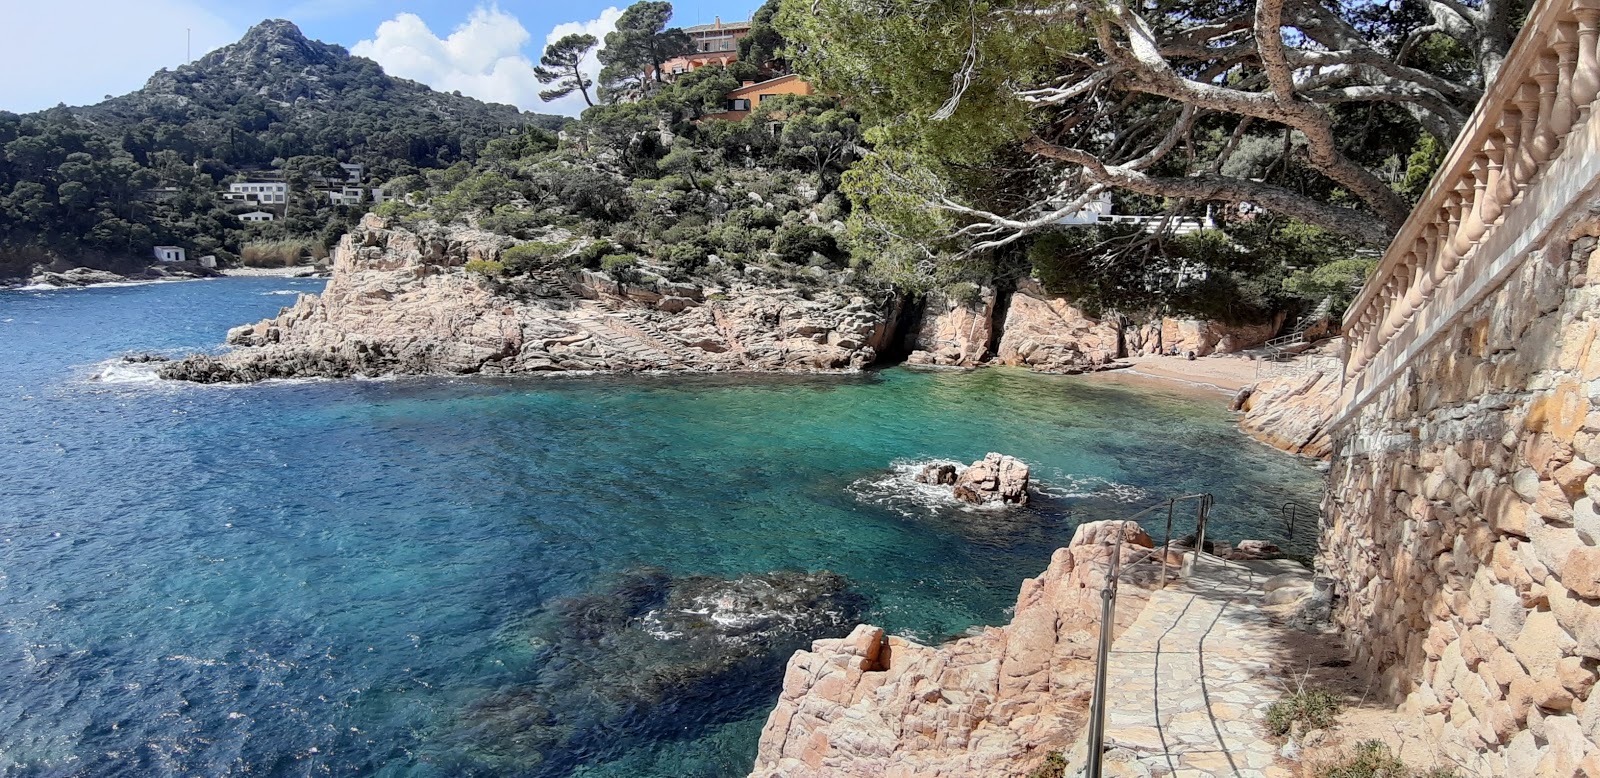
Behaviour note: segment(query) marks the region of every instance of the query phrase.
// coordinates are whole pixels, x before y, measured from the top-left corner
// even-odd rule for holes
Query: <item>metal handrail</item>
[[[1209,515],[1214,499],[1210,493],[1198,493],[1173,498],[1149,507],[1119,522],[1118,533],[1111,555],[1109,572],[1102,590],[1102,606],[1094,683],[1091,706],[1086,778],[1102,778],[1105,731],[1105,699],[1109,658],[1115,630],[1115,607],[1121,574],[1121,551],[1127,523],[1135,521],[1163,507],[1167,508],[1166,541],[1163,548],[1161,586],[1165,586],[1172,542],[1172,527],[1177,503],[1193,500],[1197,502],[1195,560],[1202,553]],[[1186,568],[1186,574],[1193,568]]]
[[[1284,522],[1287,538],[1292,541],[1299,513],[1306,513],[1317,518],[1320,527],[1321,510],[1297,501],[1290,500],[1285,502],[1279,509]]]

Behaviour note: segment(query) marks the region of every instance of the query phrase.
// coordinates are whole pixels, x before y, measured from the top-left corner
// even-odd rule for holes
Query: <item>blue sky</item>
[[[309,37],[341,45],[379,61],[388,72],[496,102],[509,102],[529,110],[575,113],[583,107],[577,96],[547,106],[537,98],[538,86],[529,72],[548,40],[571,31],[607,32],[626,2],[594,0],[504,0],[488,3],[429,0],[274,0],[246,3],[207,0],[0,0],[0,74],[0,110],[27,112],[65,103],[80,106],[139,88],[153,71],[185,62],[185,29],[192,31],[194,57],[237,39],[253,24],[269,17],[293,20]],[[720,15],[725,20],[748,18],[761,0],[683,0],[675,3],[674,23],[683,26],[708,22]],[[46,78],[16,77],[35,72]]]

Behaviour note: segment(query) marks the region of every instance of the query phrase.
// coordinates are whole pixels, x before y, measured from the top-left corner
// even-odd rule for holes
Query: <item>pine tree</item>
[[[662,83],[662,62],[693,51],[693,43],[683,29],[665,27],[672,16],[672,4],[663,0],[644,0],[631,5],[618,20],[616,30],[606,35],[605,46],[598,55],[604,67],[600,80],[613,91],[617,86],[636,79],[646,86],[651,74],[656,83]]]
[[[594,82],[580,70],[580,64],[598,42],[593,35],[574,33],[566,36],[548,46],[534,72],[539,81],[544,84],[556,83],[556,87],[540,92],[540,98],[547,103],[568,95],[575,90],[580,92],[586,104],[592,107],[594,103],[589,94],[589,88]]]

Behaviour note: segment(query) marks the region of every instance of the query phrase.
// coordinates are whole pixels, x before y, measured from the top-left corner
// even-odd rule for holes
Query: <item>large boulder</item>
[[[954,487],[955,498],[974,504],[986,504],[994,502],[1015,505],[1027,505],[1030,474],[1028,466],[1013,457],[991,452],[957,476]]]
[[[1106,521],[1080,525],[1070,545],[1054,552],[1047,571],[1022,583],[1010,625],[990,628],[939,647],[924,646],[870,625],[861,625],[842,639],[821,640],[790,658],[781,695],[763,730],[751,778],[833,778],[1021,776],[1038,769],[1046,754],[1068,748],[1081,731],[1093,678],[1095,648],[1099,638],[1101,592],[1113,553],[1118,555],[1123,572],[1115,629],[1122,630],[1137,617],[1160,577],[1161,564],[1146,533],[1134,522]]]

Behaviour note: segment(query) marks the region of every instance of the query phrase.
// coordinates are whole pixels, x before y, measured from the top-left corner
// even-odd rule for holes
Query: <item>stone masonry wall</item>
[[[1341,599],[1335,613],[1358,659],[1382,678],[1381,694],[1422,716],[1442,749],[1470,775],[1600,777],[1600,693],[1594,689],[1600,654],[1600,433],[1600,260],[1593,238],[1579,236],[1537,249],[1492,293],[1410,361],[1406,371],[1336,430],[1320,568],[1339,583]]]

